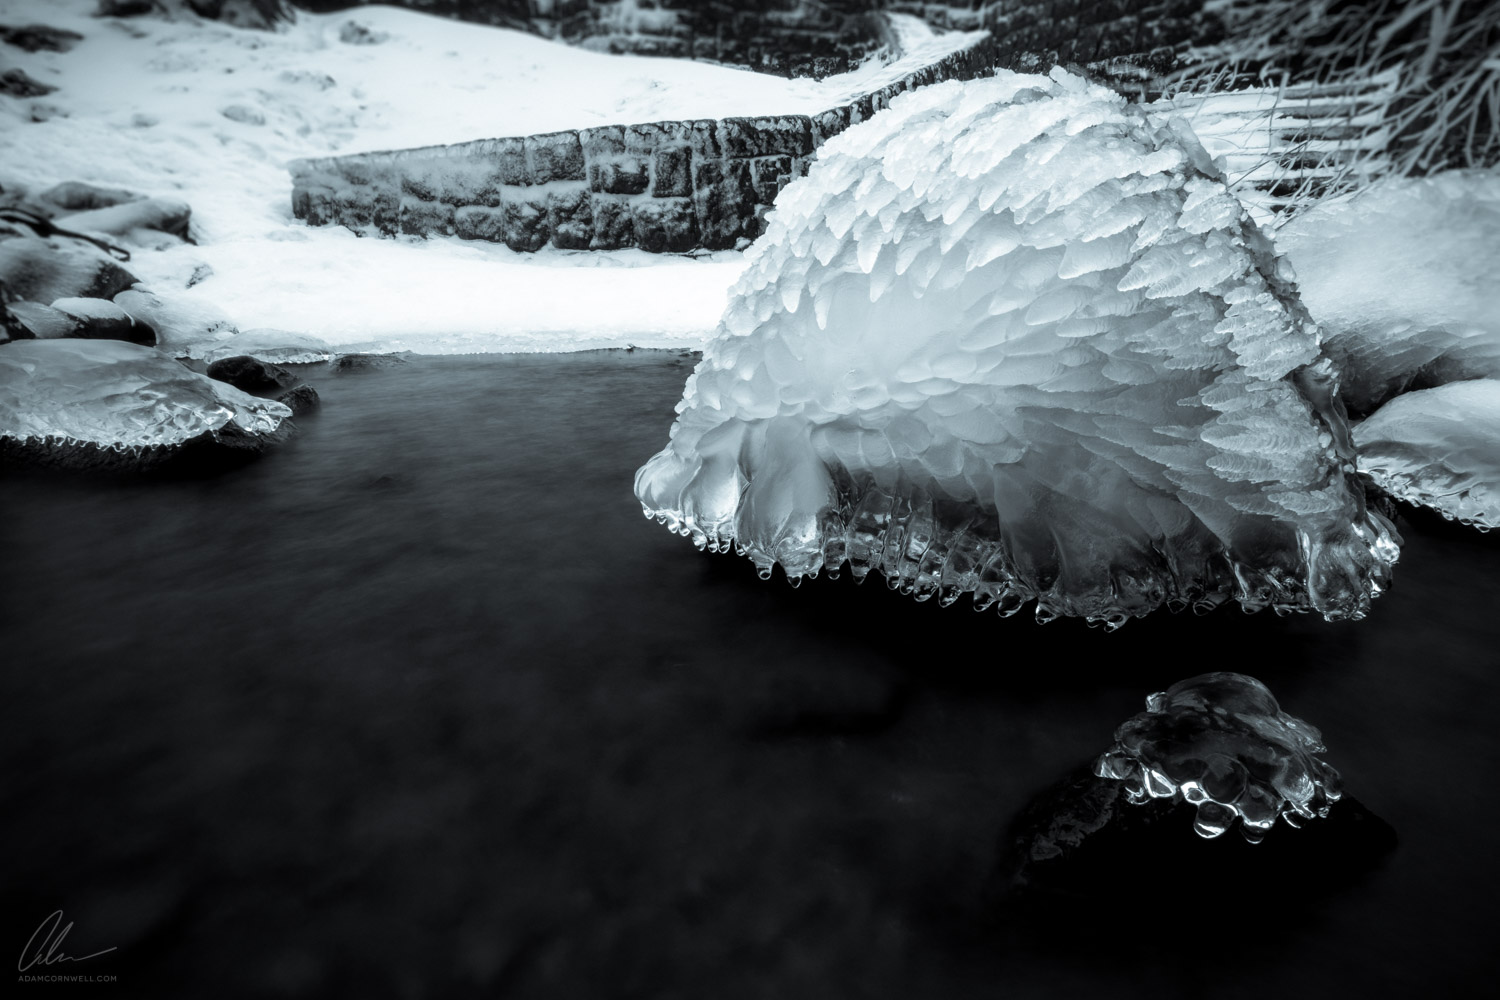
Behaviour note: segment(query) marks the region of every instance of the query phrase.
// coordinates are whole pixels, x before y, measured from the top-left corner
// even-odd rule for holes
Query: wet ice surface
[[[1380,489],[1398,498],[1436,510],[1445,517],[1487,530],[1500,525],[1500,379],[1473,379],[1399,395],[1355,428],[1354,439],[1359,449],[1359,467]]]
[[[1313,610],[1331,619],[1361,617],[1386,586],[1398,543],[1352,482],[1353,457],[1331,367],[1320,358],[1318,336],[1269,240],[1254,227],[1182,120],[1129,106],[1120,96],[1056,69],[1051,78],[1002,73],[991,79],[937,85],[895,98],[890,110],[829,140],[806,176],[783,190],[700,364],[687,384],[669,444],[641,468],[635,489],[645,511],[704,548],[745,553],[768,579],[778,564],[792,581],[849,568],[860,579],[873,568],[904,593],[949,603],[963,595],[1007,615],[1033,603],[1038,620],[1077,615],[1111,628],[1163,606],[1211,608],[1231,598],[1252,609]]]
[[[1293,827],[1325,816],[1342,795],[1338,772],[1313,755],[1324,752],[1319,729],[1282,711],[1272,693],[1257,679],[1230,672],[1215,672],[1180,681],[1147,699],[1147,709],[1122,725],[1115,733],[1116,746],[1094,764],[1097,777],[1126,781],[1126,793],[1133,804],[1156,798],[1179,798],[1196,808],[1194,830],[1206,839],[1217,838],[1235,824],[1248,842],[1259,843],[1279,818]]]
[[[46,912],[66,907],[78,948],[119,946],[118,972],[154,995],[555,995],[983,997],[1134,996],[1214,996],[1443,994],[1475,976],[1489,951],[1488,923],[1473,916],[1500,889],[1491,783],[1500,763],[1494,659],[1500,555],[1493,538],[1436,522],[1409,523],[1399,585],[1358,625],[1262,615],[1153,616],[1111,636],[1069,620],[1045,626],[911,600],[849,579],[766,586],[746,560],[695,555],[640,515],[629,488],[638,455],[655,446],[692,360],[642,352],[531,358],[423,358],[358,374],[310,376],[326,404],[290,443],[230,476],[127,486],[0,478],[4,564],[0,860],[8,938],[22,942]],[[1397,828],[1402,845],[1368,881],[1315,907],[1287,901],[1296,888],[1214,891],[1213,920],[1259,920],[1252,934],[1226,933],[1211,950],[1091,960],[1089,944],[1060,934],[1053,953],[1008,949],[981,929],[978,895],[1005,825],[1035,793],[1100,753],[1146,695],[1208,668],[1251,672],[1324,732],[1349,791]]]
[[[9,344],[0,356],[0,435],[20,440],[45,439],[117,449],[173,446],[229,425],[248,434],[269,434],[292,412],[283,404],[255,397],[191,371],[165,353],[117,340],[35,340]]]

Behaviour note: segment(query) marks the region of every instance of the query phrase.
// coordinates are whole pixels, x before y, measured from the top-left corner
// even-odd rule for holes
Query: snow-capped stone
[[[0,241],[0,279],[17,298],[48,303],[60,298],[81,297],[110,298],[135,284],[137,279],[110,256],[88,244],[77,240],[54,238],[21,237]]]

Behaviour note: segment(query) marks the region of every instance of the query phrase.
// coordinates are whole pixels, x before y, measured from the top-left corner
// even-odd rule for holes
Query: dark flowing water
[[[641,516],[630,492],[634,469],[661,445],[690,362],[669,354],[427,358],[358,373],[309,372],[326,402],[293,442],[249,467],[205,479],[103,484],[14,475],[0,476],[3,878],[6,939],[16,954],[43,917],[60,907],[75,925],[65,951],[119,950],[63,971],[117,974],[92,996],[974,997],[1451,995],[1494,969],[1491,909],[1500,881],[1494,848],[1500,739],[1500,548],[1493,539],[1426,522],[1410,523],[1396,587],[1366,623],[1337,625],[1224,610],[1202,618],[1158,615],[1113,634],[910,603],[873,582],[761,583],[747,560],[706,556]],[[1119,949],[1066,933],[1023,947],[988,933],[981,893],[1003,827],[1036,792],[1101,749],[1149,691],[1215,668],[1241,670],[1267,681],[1287,709],[1321,727],[1349,790],[1396,828],[1401,846],[1359,883],[1330,894],[1304,884],[1205,884],[1188,870],[1142,873],[1181,896],[1183,921],[1202,928],[1251,904],[1259,923],[1235,922],[1213,949],[1183,946],[1176,927],[1134,920],[1132,898],[1114,903]]]

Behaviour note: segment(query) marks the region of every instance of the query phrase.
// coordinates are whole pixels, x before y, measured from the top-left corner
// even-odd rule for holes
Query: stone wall
[[[993,57],[985,40],[846,105],[817,114],[621,125],[512,138],[488,139],[448,146],[295,161],[292,165],[294,214],[312,225],[337,224],[374,235],[446,235],[499,242],[522,252],[549,245],[563,249],[615,249],[635,246],[651,252],[729,249],[758,236],[775,195],[792,179],[805,173],[814,151],[825,139],[883,109],[900,92],[945,79],[968,79],[988,72]]]

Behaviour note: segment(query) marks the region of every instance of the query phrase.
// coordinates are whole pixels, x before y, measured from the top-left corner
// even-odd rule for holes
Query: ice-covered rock
[[[1057,70],[1051,78],[1002,73],[991,79],[933,86],[896,98],[889,110],[827,142],[808,176],[784,189],[701,363],[689,380],[669,444],[637,473],[636,493],[646,511],[713,552],[736,546],[768,576],[778,562],[792,581],[849,563],[857,578],[879,568],[890,586],[947,603],[966,592],[1008,614],[1034,599],[1039,619],[1075,614],[1114,626],[1163,604],[1206,608],[1236,597],[1246,608],[1315,609],[1330,618],[1359,618],[1383,587],[1398,550],[1390,525],[1363,505],[1333,371],[1270,243],[1256,230],[1186,126]]]
[[[138,321],[117,304],[106,299],[83,297],[71,297],[54,300],[50,308],[76,321],[77,329],[71,336],[89,339],[115,339],[151,346],[156,344],[156,333],[149,324]]]
[[[1500,525],[1500,379],[1475,379],[1407,393],[1392,399],[1354,429],[1359,469],[1382,490],[1402,500],[1431,508],[1446,517],[1487,530]]]
[[[120,341],[100,340],[35,340],[13,342],[0,351],[0,437],[20,446],[68,446],[119,452],[170,449],[206,435],[219,440],[226,435],[264,439],[276,434],[292,411],[281,403],[257,398],[194,372],[157,350]]]
[[[1241,674],[1220,671],[1181,681],[1147,698],[1147,709],[1118,728],[1113,749],[1099,758],[1094,769],[1098,777],[1124,782],[1128,800],[1134,803],[1174,797],[1196,808],[1195,832],[1208,839],[1219,837],[1238,819],[1243,837],[1257,844],[1279,817],[1293,827],[1325,815],[1342,794],[1338,773],[1313,755],[1324,751],[1319,730],[1284,712],[1262,682]]]
[[[1325,350],[1342,368],[1342,395],[1352,414],[1364,416],[1398,393],[1476,377],[1500,378],[1500,170],[1452,171],[1425,178],[1385,180],[1351,197],[1333,200],[1302,213],[1277,232],[1277,247],[1295,263],[1302,300],[1325,332]]]

